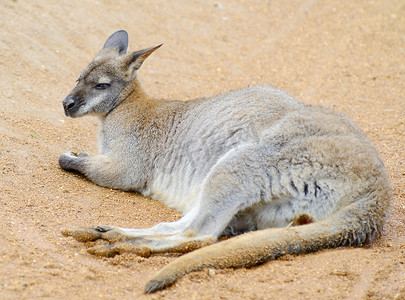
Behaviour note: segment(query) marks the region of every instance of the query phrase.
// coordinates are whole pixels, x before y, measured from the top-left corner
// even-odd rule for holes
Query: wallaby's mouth
[[[75,112],[77,112],[77,111],[79,107],[78,103],[73,99],[75,98],[67,97],[62,102],[65,114],[67,116],[73,117]]]

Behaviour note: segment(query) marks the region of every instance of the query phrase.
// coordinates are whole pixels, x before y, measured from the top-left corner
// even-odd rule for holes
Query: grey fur
[[[391,193],[382,161],[372,144],[347,118],[328,109],[300,104],[287,94],[272,87],[255,86],[205,99],[184,102],[153,99],[144,93],[135,76],[142,61],[160,46],[123,55],[115,46],[103,48],[95,59],[81,74],[78,84],[63,102],[66,115],[73,117],[91,114],[100,117],[99,155],[67,153],[60,155],[59,164],[63,169],[79,171],[96,184],[110,188],[139,192],[180,211],[184,216],[176,222],[159,224],[149,229],[130,229],[107,226],[66,230],[62,232],[83,242],[100,239],[108,240],[112,245],[90,247],[89,252],[97,255],[110,256],[129,251],[145,256],[155,253],[170,252],[188,252],[215,242],[223,234],[237,234],[258,230],[187,254],[165,268],[147,286],[145,292],[153,292],[169,285],[186,273],[208,267],[238,267],[255,265],[288,253],[306,253],[324,248],[344,246],[359,246],[372,241],[380,235],[391,197]],[[311,224],[289,227],[303,216],[309,219]],[[125,45],[125,34],[112,34],[113,45],[121,43],[116,37],[122,37]]]
[[[113,48],[118,49],[118,51],[119,55],[123,55],[127,52],[128,42],[128,35],[126,31],[122,30],[120,30],[111,35],[106,41],[103,47],[103,49],[109,49]]]

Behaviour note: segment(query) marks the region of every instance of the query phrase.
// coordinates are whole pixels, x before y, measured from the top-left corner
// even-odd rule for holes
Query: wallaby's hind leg
[[[232,151],[215,166],[206,179],[198,206],[177,222],[160,224],[150,229],[128,229],[103,226],[96,228],[81,228],[69,231],[64,231],[64,235],[70,235],[82,242],[104,239],[116,244],[108,245],[98,245],[89,249],[90,253],[103,256],[112,256],[125,252],[131,252],[146,256],[151,253],[174,252],[187,252],[214,242],[224,231],[238,212],[245,210],[261,200],[261,193],[265,179],[245,172],[256,173],[260,165],[250,151],[239,152]]]
[[[263,192],[265,184],[268,180],[266,173],[259,169],[264,168],[255,156],[255,147],[246,146],[243,150],[238,152],[232,151],[225,156],[213,169],[205,181],[200,202],[199,213],[195,219],[189,227],[189,230],[194,231],[200,235],[212,235],[217,239],[224,231],[229,232],[235,231],[240,232],[253,230],[256,226],[245,219],[251,219],[250,216],[242,215],[237,214],[242,212],[263,200]],[[240,218],[235,221],[235,217]]]

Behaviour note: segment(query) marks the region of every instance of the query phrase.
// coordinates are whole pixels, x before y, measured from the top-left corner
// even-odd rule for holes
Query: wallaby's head
[[[130,53],[126,53],[128,45],[128,35],[126,31],[120,30],[111,35],[106,41],[103,47],[94,60],[81,73],[77,81],[77,85],[67,97],[62,101],[66,116],[75,117],[91,114],[100,116],[104,116],[110,112],[117,104],[120,99],[121,92],[128,86],[131,85],[136,76],[137,71],[141,66],[144,60],[161,45],[154,47]]]

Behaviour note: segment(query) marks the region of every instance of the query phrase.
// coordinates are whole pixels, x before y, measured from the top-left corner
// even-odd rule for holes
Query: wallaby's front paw
[[[73,168],[73,163],[76,158],[77,158],[77,154],[73,152],[64,152],[59,158],[59,164],[62,169],[68,170],[72,170]]]
[[[79,154],[70,151],[62,154],[59,158],[59,164],[62,169],[67,170],[71,170],[82,171],[83,160],[83,156],[84,157],[88,156],[88,154],[84,152]]]

